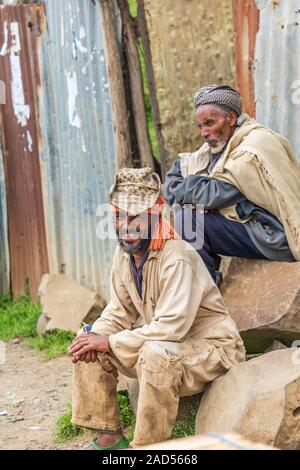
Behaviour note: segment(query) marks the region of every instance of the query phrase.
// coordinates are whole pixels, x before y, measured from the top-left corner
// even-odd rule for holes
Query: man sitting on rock
[[[97,430],[99,434],[93,442],[93,447],[100,450],[114,449],[128,446],[122,434],[117,396],[118,371],[127,376],[137,378],[139,383],[139,394],[134,439],[131,447],[140,446],[169,439],[176,419],[180,396],[196,394],[202,391],[207,383],[226,372],[232,365],[244,360],[244,347],[235,324],[228,314],[219,291],[198,254],[188,243],[180,239],[162,216],[161,184],[158,175],[149,168],[119,170],[110,193],[110,205],[115,218],[115,227],[119,242],[114,258],[111,276],[111,301],[89,330],[80,331],[70,348],[74,364],[73,411],[73,424]]]
[[[197,210],[204,210],[204,238],[202,247],[196,249],[201,256],[215,281],[219,280],[220,255],[234,256],[245,258],[267,259],[277,261],[300,261],[300,168],[288,140],[243,114],[241,98],[237,91],[228,86],[211,85],[199,89],[195,96],[196,120],[205,143],[196,153],[179,154],[180,159],[175,162],[166,177],[165,192],[166,199],[170,205],[176,204],[183,208],[177,212],[177,222],[187,207],[193,207],[192,218],[196,216]],[[182,238],[187,239],[183,230]]]

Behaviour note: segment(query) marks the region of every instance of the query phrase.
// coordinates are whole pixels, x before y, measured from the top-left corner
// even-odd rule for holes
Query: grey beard
[[[119,239],[119,244],[122,249],[127,253],[131,255],[135,254],[138,252],[142,251],[147,247],[149,246],[151,240],[149,239],[141,239],[138,244],[133,246],[129,245],[124,245],[122,240]]]
[[[216,147],[210,147],[210,150],[213,155],[219,153],[223,151],[227,144],[227,140],[226,142],[220,141]]]

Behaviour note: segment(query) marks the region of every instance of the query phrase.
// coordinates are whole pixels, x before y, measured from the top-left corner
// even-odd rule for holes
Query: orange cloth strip
[[[170,223],[165,219],[161,216],[163,206],[165,202],[163,197],[161,194],[158,198],[154,207],[147,210],[147,212],[151,214],[159,214],[159,220],[155,231],[152,239],[150,243],[150,249],[154,251],[158,251],[163,249],[166,240],[173,239],[180,239],[180,238]]]
[[[149,248],[154,251],[158,251],[163,249],[166,240],[173,239],[180,239],[179,235],[175,231],[171,224],[167,220],[162,217],[162,209],[165,202],[163,197],[164,196],[160,195],[157,200],[155,205],[147,210],[147,213],[152,214],[158,214],[159,218],[156,229],[154,232],[152,240],[151,240]],[[111,205],[111,211],[114,213],[118,213],[119,209]]]

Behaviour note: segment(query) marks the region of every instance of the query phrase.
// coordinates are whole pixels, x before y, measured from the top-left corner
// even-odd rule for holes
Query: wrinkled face
[[[145,212],[137,216],[131,216],[126,211],[118,210],[114,215],[115,228],[119,241],[120,246],[128,253],[133,254],[143,251],[149,244],[151,240],[151,222],[154,216]]]
[[[233,134],[236,127],[237,119],[236,113],[232,112],[227,113],[213,105],[202,105],[197,108],[196,113],[196,122],[201,131],[201,136],[210,146],[212,153],[218,153],[222,151]]]

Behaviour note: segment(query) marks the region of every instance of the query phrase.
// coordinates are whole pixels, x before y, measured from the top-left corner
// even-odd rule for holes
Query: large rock
[[[38,320],[37,331],[41,333],[49,330],[58,329],[77,332],[81,325],[88,315],[94,310],[100,311],[102,304],[101,298],[94,292],[80,285],[73,279],[62,274],[51,275],[46,273],[42,279],[38,293],[42,308],[42,314]]]
[[[284,449],[300,449],[300,349],[292,348],[268,353],[250,361],[235,365],[229,372],[215,380],[207,389],[201,401],[196,420],[196,433],[201,434],[209,432],[222,433],[238,433],[247,439]]]
[[[274,340],[278,340],[290,346],[294,340],[300,338],[300,262],[288,263],[257,260],[249,260],[234,258],[230,263],[227,274],[221,287],[221,291],[223,295],[230,314],[237,324],[245,343],[247,351],[251,353],[262,352],[268,348]]]

